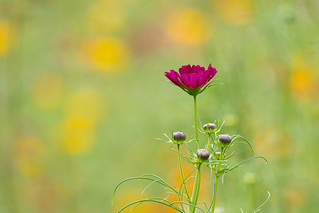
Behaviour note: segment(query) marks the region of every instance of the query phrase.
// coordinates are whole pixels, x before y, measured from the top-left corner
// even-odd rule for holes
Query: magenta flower
[[[214,67],[213,68],[210,63],[206,71],[205,67],[202,67],[198,65],[185,65],[180,68],[179,69],[179,73],[174,70],[170,70],[170,72],[165,72],[165,76],[173,83],[178,86],[186,92],[191,95],[195,96],[199,94],[205,90],[211,84],[210,80],[216,75],[217,71]]]

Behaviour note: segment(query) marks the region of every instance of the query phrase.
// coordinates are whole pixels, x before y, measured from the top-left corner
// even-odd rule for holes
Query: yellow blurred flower
[[[269,159],[278,157],[282,158],[286,158],[290,156],[292,153],[292,143],[290,135],[284,130],[281,129],[277,127],[273,126],[273,127],[264,128],[262,132],[258,133],[257,133],[256,137],[253,141],[256,143],[255,146],[256,153],[259,153]]]
[[[214,0],[213,2],[216,7],[216,12],[217,10],[219,14],[222,19],[229,24],[234,25],[244,25],[248,24],[252,21],[253,9],[253,4],[252,0]]]
[[[237,125],[239,121],[239,117],[235,114],[229,113],[231,114],[226,114],[223,119],[225,122],[225,126],[233,126]]]
[[[69,97],[68,98],[66,102],[66,114],[71,115],[75,115],[84,116],[90,118],[90,120],[95,121],[99,120],[105,110],[105,106],[103,98],[101,94],[96,90],[92,88],[83,88],[77,91]]]
[[[63,145],[64,150],[68,153],[73,154],[83,153],[84,152],[88,150],[92,145],[94,140],[95,135],[94,126],[95,128],[94,122],[90,117],[78,115],[74,115],[74,116],[67,117],[62,123],[61,132],[61,138]]]
[[[5,55],[9,50],[12,35],[12,31],[10,26],[8,22],[0,20],[0,56]]]
[[[170,15],[168,17],[164,26],[165,32],[169,38],[178,43],[184,44],[195,45],[202,44],[209,37],[207,27],[208,29],[208,24],[203,16],[199,10],[193,9],[185,9],[174,12]]]
[[[128,48],[126,44],[121,40],[114,38],[98,37],[88,40],[84,45],[84,54],[87,62],[94,68],[100,71],[113,72],[118,70],[123,67],[126,63],[128,58]]]
[[[102,98],[101,94],[97,91],[91,88],[82,88],[75,93],[71,95],[68,99],[66,103],[66,111],[65,111],[67,115],[65,119],[62,123],[61,130],[61,134],[63,145],[65,151],[72,154],[81,153],[88,151],[91,147],[94,141],[95,135],[95,128],[97,123],[102,115],[105,105]]]
[[[292,212],[306,203],[306,202],[309,198],[309,193],[305,186],[299,185],[299,186],[294,183],[289,186],[285,187],[284,192],[285,198],[284,196],[286,207],[291,209],[287,209],[287,212]]]
[[[315,78],[313,72],[313,71],[310,67],[302,58],[298,57],[297,57],[292,60],[292,72],[290,78],[290,88],[293,94],[297,97],[302,99],[307,98],[312,95],[315,89]]]
[[[88,12],[88,17],[89,27],[98,32],[104,33],[107,32],[112,32],[118,29],[123,26],[124,21],[123,18],[123,9],[122,2],[120,1],[100,1],[102,0],[95,2],[91,7]]]
[[[38,174],[41,170],[41,164],[40,166],[41,158],[43,155],[44,151],[44,147],[42,141],[37,138],[31,137],[25,137],[20,139],[16,145],[16,151],[17,159],[19,167],[24,174],[29,175],[34,175]]]
[[[45,72],[35,78],[32,84],[31,93],[32,97],[35,102],[40,108],[47,109],[52,109],[56,107],[59,103],[61,99],[63,91],[64,85],[64,81],[63,77],[59,74],[55,72]]]
[[[257,178],[255,173],[247,172],[246,174],[245,172],[244,179],[244,183],[248,184],[246,185],[251,185],[256,183],[256,180]]]

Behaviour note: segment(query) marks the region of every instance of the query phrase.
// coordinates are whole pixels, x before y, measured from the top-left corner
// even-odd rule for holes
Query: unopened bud
[[[222,134],[220,135],[219,136],[219,140],[222,144],[226,145],[230,144],[230,143],[232,140],[231,136],[230,136],[227,134]]]
[[[186,139],[186,134],[182,132],[175,132],[174,131],[173,136],[174,141],[175,141],[179,142],[187,140]]]
[[[216,125],[212,123],[210,123],[203,125],[202,129],[203,128],[206,132],[206,130],[213,131],[216,127]]]
[[[199,159],[203,160],[207,160],[210,156],[209,150],[208,152],[206,149],[200,149],[197,151],[197,155]]]

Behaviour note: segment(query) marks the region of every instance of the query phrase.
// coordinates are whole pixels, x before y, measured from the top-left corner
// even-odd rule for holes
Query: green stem
[[[178,156],[179,165],[180,171],[182,182],[184,182],[184,185],[183,183],[185,190],[188,200],[190,200],[190,196],[185,183],[184,180],[184,176],[182,166],[180,151],[180,144],[177,144]]]
[[[220,176],[216,175],[216,178],[214,186],[214,194],[212,206],[212,210],[211,213],[214,213],[215,209],[215,205],[217,194],[217,189],[218,185],[219,177]]]
[[[210,136],[209,134],[208,141],[206,149],[210,152]]]
[[[193,98],[194,96],[194,125],[195,131],[196,147],[197,151],[199,147],[198,143],[199,143],[198,139],[198,135],[197,122],[197,108],[196,97],[194,94]]]
[[[219,172],[221,164],[221,160],[224,158],[224,154],[225,150],[224,147],[221,147],[221,150],[219,160],[220,160],[215,174],[216,178],[214,188],[214,194],[212,206],[212,210],[211,213],[214,213],[215,209],[216,198],[217,196],[217,191],[218,183],[220,175]]]
[[[198,199],[200,189],[201,175],[201,164],[199,164],[197,168],[197,172],[195,180],[193,192],[192,197],[192,206],[190,206],[190,213],[194,213],[195,212]]]

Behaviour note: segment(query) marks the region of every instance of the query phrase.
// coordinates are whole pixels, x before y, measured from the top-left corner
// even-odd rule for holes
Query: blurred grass
[[[0,89],[1,185],[0,212],[71,212],[114,212],[127,201],[138,198],[144,186],[132,184],[120,189],[115,205],[111,207],[111,192],[121,179],[152,172],[167,178],[170,183],[176,183],[176,156],[168,150],[167,145],[154,138],[165,138],[162,134],[180,130],[192,135],[192,99],[165,80],[163,72],[172,69],[177,69],[184,64],[200,64],[207,67],[210,62],[219,70],[217,84],[199,97],[199,116],[202,123],[217,120],[226,120],[225,132],[242,134],[251,141],[258,154],[266,155],[270,162],[269,167],[258,161],[250,163],[226,177],[216,204],[227,212],[253,208],[265,199],[267,190],[273,194],[262,212],[316,212],[319,186],[317,161],[319,116],[318,97],[319,15],[319,3],[310,0],[272,1],[231,0],[198,2],[190,1],[123,1],[0,0]],[[166,208],[151,205],[138,207],[135,212],[168,212]],[[238,162],[249,154],[248,147],[239,147],[237,157]],[[162,195],[163,191],[155,187],[146,194]],[[211,195],[209,189],[200,196],[205,200]]]

